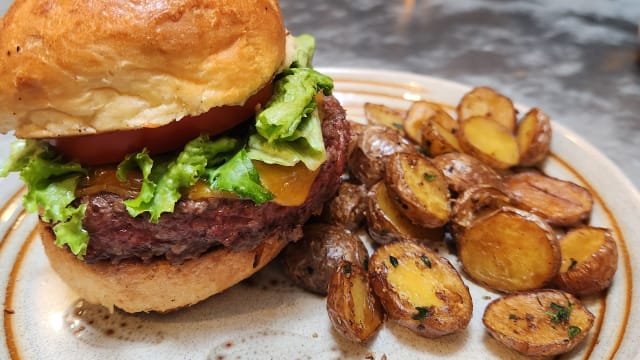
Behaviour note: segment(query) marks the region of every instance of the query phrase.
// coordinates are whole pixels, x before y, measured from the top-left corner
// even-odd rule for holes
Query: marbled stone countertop
[[[439,0],[390,0],[314,1],[280,0],[287,27],[295,34],[306,32],[316,35],[318,46],[314,63],[318,66],[361,67],[401,70],[441,77],[474,86],[488,84],[520,103],[541,108],[551,116],[552,120],[563,124],[587,140],[617,164],[636,186],[640,188],[640,39],[638,25],[640,21],[640,0],[585,1],[560,1],[548,0],[526,1],[470,0],[457,1]]]

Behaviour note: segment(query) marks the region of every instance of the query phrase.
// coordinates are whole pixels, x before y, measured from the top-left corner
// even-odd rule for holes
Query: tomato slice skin
[[[158,154],[178,149],[188,142],[203,133],[207,133],[213,136],[228,130],[250,118],[255,114],[256,106],[265,104],[273,94],[273,84],[269,83],[246,101],[243,106],[224,106],[212,108],[208,112],[195,116],[188,116],[160,127],[118,131],[97,134],[56,138],[48,140],[61,154],[70,160],[77,161],[84,165],[94,166],[120,162],[128,154],[134,153],[146,148],[150,154]]]

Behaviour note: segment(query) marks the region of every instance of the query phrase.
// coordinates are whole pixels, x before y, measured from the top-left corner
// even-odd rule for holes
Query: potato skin
[[[397,152],[417,152],[417,149],[412,145],[396,130],[383,126],[367,126],[356,140],[355,145],[348,158],[348,167],[353,177],[369,188],[383,178],[385,164],[386,162],[385,157]]]
[[[379,300],[374,294],[370,284],[367,271],[360,266],[346,261],[341,261],[336,268],[329,282],[326,306],[329,317],[335,330],[347,339],[356,342],[366,342],[380,329],[384,319],[384,314]],[[364,298],[358,299],[353,292],[358,290],[355,281],[361,281],[362,289],[366,294]],[[362,321],[358,322],[356,307],[361,307],[364,316]]]
[[[464,95],[460,101],[457,110],[459,121],[462,121],[474,116],[484,116],[488,117],[502,125],[512,133],[516,127],[516,111],[512,101],[507,97],[499,93],[495,89],[488,87],[476,87]]]
[[[529,292],[515,293],[496,299],[489,304],[485,310],[483,317],[483,323],[492,337],[502,344],[527,356],[549,356],[558,355],[570,351],[586,337],[594,322],[594,315],[582,305],[580,301],[570,294],[557,290],[546,289]],[[552,315],[558,311],[551,307],[551,302],[567,308],[571,305],[571,312],[566,321],[554,322]],[[569,332],[569,326],[576,326],[581,330],[572,336]]]
[[[489,166],[477,159],[467,154],[456,152],[452,152],[436,156],[432,161],[435,166],[441,171],[445,178],[451,191],[456,194],[460,194],[469,188],[480,185],[488,185],[498,189],[502,188],[502,179],[500,175]]]
[[[513,203],[507,194],[503,192],[500,188],[489,185],[477,185],[469,188],[460,195],[455,201],[452,210],[450,221],[451,228],[455,238],[460,235],[463,230],[471,225],[477,219],[489,213],[499,209],[505,206],[511,206]]]
[[[581,224],[589,219],[593,206],[593,198],[589,191],[583,187],[571,182],[551,177],[535,171],[528,171],[518,173],[505,177],[504,182],[505,190],[514,201],[518,207],[531,212],[543,218],[550,224],[556,226],[575,226]]]
[[[459,274],[447,259],[420,245],[409,241],[399,241],[379,247],[372,256],[369,262],[369,275],[373,288],[389,318],[419,335],[432,338],[443,336],[466,328],[471,318],[473,311],[473,305],[470,293]],[[389,280],[390,272],[394,271],[394,267],[414,265],[420,271],[429,272],[440,281],[435,283],[442,286],[431,295],[441,303],[437,305],[427,304],[413,304],[407,296],[404,289],[396,288]],[[420,288],[422,292],[435,289]],[[420,310],[424,311],[421,315]]]
[[[337,196],[325,204],[322,215],[324,221],[331,224],[341,225],[351,231],[355,231],[361,226],[365,219],[365,213],[367,205],[366,199],[367,193],[366,188],[362,185],[358,185],[347,182],[342,182],[339,187]]]
[[[596,249],[584,260],[571,264],[572,259],[566,257],[563,253],[561,270],[553,281],[554,285],[563,290],[578,296],[583,296],[595,294],[607,288],[611,285],[615,273],[617,269],[618,257],[617,246],[610,229],[591,227],[582,227],[570,231],[560,242],[561,249],[565,248],[563,242],[574,233],[581,232],[595,232],[596,234],[604,237],[604,242]]]
[[[318,294],[326,295],[329,281],[335,269],[340,261],[347,260],[355,264],[363,264],[368,255],[366,248],[360,239],[341,226],[321,223],[312,223],[304,226],[304,235],[302,239],[287,246],[284,251],[283,260],[285,273],[298,285],[305,289]]]

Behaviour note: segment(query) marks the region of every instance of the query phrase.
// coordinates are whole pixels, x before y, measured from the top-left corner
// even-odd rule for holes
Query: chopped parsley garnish
[[[393,127],[395,127],[397,129],[403,129],[403,124],[395,122],[392,123]]]
[[[427,256],[423,255],[420,256],[420,257],[422,261],[428,268],[432,268],[432,264],[430,260]]]
[[[351,274],[352,270],[351,266],[350,264],[346,264],[344,265],[343,266],[343,270],[344,274],[348,275]]]
[[[417,313],[413,315],[412,319],[415,320],[422,320],[426,318],[426,317],[430,315],[430,312],[428,308],[424,307],[415,307]]]
[[[567,270],[571,270],[572,269],[577,265],[577,261],[575,259],[571,258],[571,262]]]
[[[396,267],[398,266],[398,262],[397,258],[396,258],[393,256],[389,256],[390,263],[394,266],[392,267]]]
[[[573,326],[569,326],[568,331],[568,335],[570,339],[572,339],[576,337],[576,336],[582,332],[581,328],[571,325]]]
[[[560,323],[566,323],[570,317],[573,304],[569,303],[567,307],[560,305],[556,303],[552,302],[550,305],[550,307],[553,312],[546,312],[547,315],[549,315],[553,323],[559,324]]]
[[[509,320],[518,320],[518,316],[514,314],[509,314]]]
[[[364,268],[364,269],[368,271],[369,265],[369,259],[368,257],[364,259],[364,264],[363,262]]]
[[[433,174],[427,173],[426,172],[422,174],[425,180],[430,181],[430,182],[435,180],[437,176]]]

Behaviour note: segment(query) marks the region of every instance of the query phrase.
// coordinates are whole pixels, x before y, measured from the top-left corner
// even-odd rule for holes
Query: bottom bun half
[[[41,222],[39,226],[43,247],[52,267],[65,282],[82,298],[90,303],[99,304],[111,309],[115,307],[130,313],[143,312],[168,312],[192,305],[226,289],[249,277],[275,258],[289,241],[278,236],[265,239],[257,248],[247,251],[235,252],[222,248],[210,251],[195,259],[188,260],[181,264],[173,264],[166,260],[157,260],[147,263],[130,261],[113,264],[107,262],[91,264],[78,260],[67,248],[55,246],[55,238],[50,229]]]

